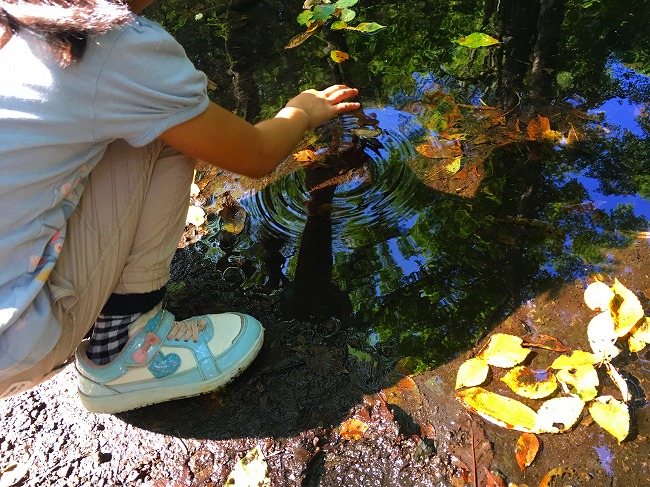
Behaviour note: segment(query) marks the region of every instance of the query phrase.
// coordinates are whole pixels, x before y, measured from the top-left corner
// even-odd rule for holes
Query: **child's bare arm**
[[[357,95],[358,91],[343,85],[335,85],[321,91],[308,90],[295,97],[273,118],[253,125],[211,102],[204,113],[163,133],[161,139],[183,153],[230,171],[253,177],[258,177],[268,174],[294,149],[306,130],[315,128],[338,114],[359,108],[359,102],[347,102],[346,100]]]

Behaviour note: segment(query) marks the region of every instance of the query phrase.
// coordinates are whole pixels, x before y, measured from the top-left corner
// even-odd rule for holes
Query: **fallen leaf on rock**
[[[612,380],[616,385],[620,391],[622,396],[623,402],[628,402],[631,398],[628,387],[627,382],[618,371],[611,363],[607,363],[606,366],[608,374]]]
[[[259,487],[270,487],[271,485],[268,466],[265,457],[258,445],[250,451],[237,463],[229,475],[223,487],[248,487],[252,486]]]
[[[565,432],[572,428],[578,421],[584,407],[584,403],[580,399],[573,397],[558,397],[544,402],[537,412],[537,421],[533,430],[538,433],[560,433]]]
[[[517,462],[522,472],[532,463],[536,456],[540,445],[539,441],[536,435],[532,433],[523,433],[519,438],[516,445],[515,453]]]
[[[519,337],[507,334],[498,333],[491,336],[489,342],[479,354],[488,364],[498,367],[505,368],[509,368],[519,364],[528,356],[530,350],[521,346],[523,340]]]
[[[621,352],[615,345],[618,336],[615,330],[615,324],[610,310],[606,310],[593,317],[588,325],[587,332],[588,339],[593,352],[596,355],[598,362],[608,362]]]
[[[486,482],[486,487],[507,487],[504,479],[499,475],[485,468],[485,473],[487,484]]]
[[[622,337],[628,334],[632,329],[644,316],[644,311],[638,297],[616,279],[615,280],[611,290],[615,293],[615,298],[611,301],[610,308],[614,316],[615,330],[617,336]]]
[[[631,335],[628,340],[628,344],[630,351],[634,353],[643,350],[648,343],[650,343],[650,318],[646,317],[637,327],[631,331]]]
[[[533,432],[537,421],[537,413],[529,407],[522,403],[514,399],[491,392],[479,387],[474,387],[457,392],[457,397],[466,408],[478,414],[485,419],[500,426],[524,432]]]
[[[589,411],[594,421],[611,434],[621,443],[629,434],[630,418],[628,406],[624,403],[615,399],[611,396],[600,396],[593,401],[589,407]]]
[[[483,358],[475,357],[464,362],[459,368],[456,381],[455,389],[459,389],[465,387],[471,387],[483,384],[487,378],[489,371],[489,365]]]
[[[571,368],[586,365],[595,365],[598,361],[597,357],[594,354],[580,350],[574,350],[570,355],[563,355],[555,359],[550,368],[558,369],[567,368]]]
[[[560,467],[551,470],[544,476],[539,485],[539,487],[555,487],[561,485],[568,485],[565,483],[558,483],[562,481],[570,480],[574,478],[585,481],[589,481],[590,479],[588,474],[583,472],[578,473],[575,469]]]
[[[488,482],[485,471],[489,472],[489,468],[493,459],[494,454],[492,445],[485,435],[484,429],[469,415],[462,414],[458,419],[457,423],[459,428],[454,435],[455,441],[447,444],[450,453],[456,460],[454,464],[465,473],[465,483],[470,482],[470,478],[473,485],[478,486],[485,486]]]
[[[358,419],[354,418],[349,418],[341,424],[339,433],[342,438],[348,440],[359,440],[368,429],[370,425]]]
[[[566,393],[577,397],[584,402],[588,402],[596,397],[598,393],[597,388],[599,384],[598,374],[593,365],[578,365],[580,366],[563,368],[558,371],[556,375],[557,379],[561,382]]]
[[[586,289],[584,293],[584,300],[589,308],[595,311],[601,311],[608,310],[612,299],[614,296],[614,292],[606,283],[599,281],[597,281],[590,284]]]
[[[557,388],[557,382],[554,375],[543,369],[537,370],[524,366],[519,366],[513,368],[505,375],[501,379],[514,392],[523,397],[533,399],[539,399],[547,397],[553,393]]]

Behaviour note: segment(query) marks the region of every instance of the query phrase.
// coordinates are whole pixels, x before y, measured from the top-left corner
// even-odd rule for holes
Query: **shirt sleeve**
[[[134,21],[124,27],[115,41],[99,73],[93,107],[94,113],[94,132],[97,140],[123,139],[135,147],[144,146],[159,137],[163,132],[204,112],[209,103],[206,76],[195,68],[178,42],[158,24],[136,16]]]

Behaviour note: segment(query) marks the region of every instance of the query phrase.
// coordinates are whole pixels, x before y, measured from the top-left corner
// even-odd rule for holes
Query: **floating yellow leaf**
[[[568,394],[574,395],[584,402],[588,402],[596,397],[598,392],[596,388],[599,384],[598,374],[595,368],[591,365],[579,365],[575,367],[569,367],[560,369],[556,375],[558,380],[562,383],[563,387]]]
[[[517,400],[488,391],[480,387],[468,388],[457,393],[457,397],[465,407],[478,414],[485,419],[493,423],[507,428],[525,432],[533,432],[537,419],[537,413],[527,406]]]
[[[628,334],[632,329],[644,316],[644,311],[638,298],[633,292],[628,289],[616,279],[611,290],[617,295],[612,301],[610,306],[611,310],[614,315],[615,330],[618,337],[622,337]]]
[[[647,344],[650,343],[650,318],[646,317],[639,326],[632,330],[632,333],[628,340],[628,345],[631,352],[638,352],[644,349]]]
[[[593,317],[588,325],[587,334],[590,345],[599,362],[607,362],[620,353],[620,350],[614,345],[618,337],[615,330],[615,325],[610,311],[606,310]]]
[[[533,432],[540,433],[561,433],[569,430],[576,424],[581,414],[585,404],[580,399],[573,397],[559,397],[546,401],[537,412],[537,421]]]
[[[517,462],[522,472],[532,463],[539,449],[540,444],[538,439],[534,433],[523,433],[517,441],[515,453]]]
[[[349,59],[350,58],[349,54],[343,51],[337,50],[331,50],[330,52],[330,56],[333,61],[337,63],[341,63]]]
[[[260,448],[256,446],[241,459],[235,466],[227,478],[225,486],[249,486],[270,487],[271,484],[270,479],[268,466],[265,458]]]
[[[205,221],[205,213],[203,209],[197,206],[191,205],[193,206],[189,206],[188,211],[186,218],[186,224],[192,224],[198,227],[202,225]]]
[[[519,364],[528,356],[530,350],[521,346],[523,340],[519,337],[507,334],[499,333],[491,336],[489,341],[485,348],[481,351],[480,356],[489,364],[498,367],[509,368]]]
[[[595,311],[601,311],[608,310],[612,299],[614,296],[614,291],[606,284],[600,281],[597,281],[590,284],[586,289],[584,293],[584,300],[589,308]]]
[[[628,407],[625,403],[618,401],[611,396],[600,396],[593,401],[589,407],[589,411],[594,421],[611,434],[616,437],[620,444],[629,434],[630,419]]]
[[[539,399],[547,397],[557,389],[557,382],[554,375],[545,370],[537,370],[524,366],[519,366],[510,370],[501,380],[507,384],[515,393],[523,397],[534,399]]]
[[[455,389],[459,389],[465,387],[477,386],[483,384],[487,378],[489,371],[489,365],[483,358],[477,357],[465,361],[459,368],[457,376]]]
[[[597,357],[591,353],[578,350],[574,350],[570,355],[563,355],[555,359],[550,368],[559,369],[576,367],[586,365],[595,365],[598,361]]]

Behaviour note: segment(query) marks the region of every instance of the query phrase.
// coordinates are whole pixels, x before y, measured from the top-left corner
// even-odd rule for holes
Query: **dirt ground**
[[[171,308],[187,303],[177,314],[222,311],[229,306],[259,317],[267,326],[266,343],[260,356],[247,371],[223,391],[116,415],[88,414],[75,396],[75,368],[69,367],[47,383],[0,403],[0,485],[49,486],[222,486],[238,460],[257,445],[264,452],[271,486],[451,486],[474,485],[470,472],[476,464],[481,486],[500,485],[487,477],[484,466],[517,486],[647,486],[650,473],[648,462],[650,412],[645,391],[650,390],[650,352],[620,358],[618,365],[634,393],[632,434],[621,444],[586,416],[569,433],[539,435],[542,448],[523,476],[514,454],[519,433],[492,424],[469,414],[454,397],[454,384],[459,365],[477,351],[478,347],[437,369],[411,377],[384,369],[349,352],[355,341],[354,331],[338,320],[309,323],[286,318],[279,295],[255,288],[244,290],[235,282],[226,282],[208,266],[193,267],[180,256],[176,266],[194,274],[203,273],[199,289],[187,287],[175,293]],[[585,329],[592,313],[583,303],[584,282],[574,282],[554,295],[543,295],[523,305],[494,330],[522,336],[542,334],[556,336],[568,347],[589,350]],[[648,242],[640,239],[628,249],[611,252],[616,265],[608,280],[615,276],[643,298],[650,297]],[[219,295],[221,301],[208,305],[196,296]],[[555,475],[543,477],[556,468]]]

